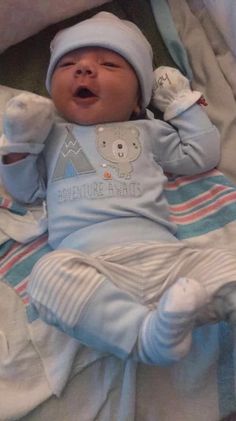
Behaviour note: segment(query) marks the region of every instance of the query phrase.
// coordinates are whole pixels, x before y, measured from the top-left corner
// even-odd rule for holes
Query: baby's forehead
[[[64,55],[63,56],[60,60],[62,60],[69,57],[77,58],[91,54],[94,54],[94,56],[103,57],[107,57],[107,56],[111,57],[115,57],[118,59],[124,60],[126,61],[121,55],[114,51],[104,47],[90,46],[86,47],[81,47],[74,50],[70,51]]]

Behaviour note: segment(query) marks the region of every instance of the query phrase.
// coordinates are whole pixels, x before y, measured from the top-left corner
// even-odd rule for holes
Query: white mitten
[[[174,68],[166,66],[161,66],[154,71],[154,83],[152,99],[152,104],[164,113],[164,120],[167,121],[177,116],[190,107],[200,99],[202,95],[200,92],[191,90],[189,81],[186,77],[182,75],[180,71]]]
[[[44,146],[43,144],[47,137],[51,129],[54,122],[54,106],[51,100],[32,93],[24,92],[10,99],[7,103],[5,112],[3,118],[3,133],[0,139],[0,155],[6,155],[10,153],[22,153],[39,154],[42,150]]]

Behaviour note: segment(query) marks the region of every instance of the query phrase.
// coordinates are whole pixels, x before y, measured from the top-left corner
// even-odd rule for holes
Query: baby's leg
[[[55,325],[84,344],[99,351],[111,353],[123,359],[131,355],[140,361],[152,364],[166,364],[182,358],[189,350],[191,343],[191,332],[197,311],[206,303],[206,294],[204,288],[197,282],[185,279],[181,279],[165,292],[158,305],[157,309],[150,311],[145,305],[141,304],[130,294],[114,285],[103,273],[103,267],[97,268],[101,262],[94,260],[98,264],[93,264],[92,258],[75,251],[55,251],[42,258],[34,267],[29,285],[29,295],[41,318],[50,324]]]
[[[32,305],[36,308],[41,319],[48,323],[56,326],[71,336],[77,339],[84,344],[98,351],[111,353],[122,359],[129,357],[135,347],[141,324],[148,313],[148,309],[143,305],[136,302],[132,295],[122,290],[107,280],[105,276],[93,267],[84,262],[90,258],[76,251],[61,250],[50,253],[39,260],[31,272],[28,290]]]
[[[124,359],[131,356],[140,361],[152,364],[166,364],[177,360],[187,353],[191,344],[191,331],[196,313],[205,302],[205,291],[197,282],[181,279],[164,293],[156,310],[151,311],[144,305],[137,302],[132,295],[114,285],[103,272],[87,262],[91,258],[72,250],[70,251],[55,251],[42,258],[34,267],[29,285],[29,295],[41,318],[50,324],[55,325],[84,344],[99,351],[112,353],[118,357]]]

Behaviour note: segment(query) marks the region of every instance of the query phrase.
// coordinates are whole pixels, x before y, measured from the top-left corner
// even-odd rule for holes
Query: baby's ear
[[[140,117],[142,113],[142,101],[141,90],[139,86],[138,88],[136,104],[131,115],[130,120],[134,120],[140,118]]]
[[[140,100],[134,109],[133,113],[137,114],[135,115],[140,115],[141,113],[141,107],[140,102],[141,102]]]
[[[130,120],[136,120],[141,118],[143,113],[141,110],[141,107],[139,102],[135,107],[131,115]]]

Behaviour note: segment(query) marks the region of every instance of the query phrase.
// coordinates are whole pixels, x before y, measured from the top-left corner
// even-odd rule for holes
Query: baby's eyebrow
[[[68,54],[70,53],[67,54],[60,59],[59,62],[70,60],[71,60],[75,59],[75,55],[73,54]]]

